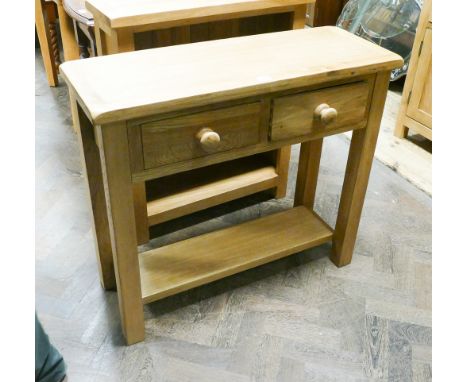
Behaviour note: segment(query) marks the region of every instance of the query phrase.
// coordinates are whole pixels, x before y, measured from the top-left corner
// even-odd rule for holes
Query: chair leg
[[[57,67],[55,63],[56,60],[54,55],[54,51],[50,34],[48,15],[46,12],[44,0],[35,0],[35,22],[41,50],[41,52],[48,81],[50,86],[58,86],[58,74]]]
[[[52,50],[52,53],[54,58],[54,62],[57,73],[59,72],[59,66],[61,62],[60,55],[56,25],[57,20],[58,16],[55,3],[50,1],[45,3],[45,8],[47,16],[48,26]]]

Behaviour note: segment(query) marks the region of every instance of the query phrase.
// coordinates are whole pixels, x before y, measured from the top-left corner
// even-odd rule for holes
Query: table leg
[[[130,30],[126,30],[112,31],[112,35],[106,35],[97,25],[95,32],[99,55],[103,55],[134,51],[134,41],[133,32]],[[137,236],[138,244],[146,244],[149,240],[149,229],[147,211],[146,186],[144,181],[133,185],[133,194]]]
[[[94,33],[96,41],[96,52],[98,56],[100,56],[105,55],[107,51],[105,33],[100,27],[99,23],[95,19],[94,29]]]
[[[149,234],[148,216],[147,207],[146,190],[146,186],[145,182],[133,183],[133,189],[134,209],[136,225],[137,235],[137,241],[139,245],[147,243],[150,239]]]
[[[139,263],[138,257],[133,195],[132,190],[131,172],[126,122],[121,122],[97,127],[97,133],[107,204],[107,209],[113,253],[113,257],[120,311],[123,331],[128,344],[132,344],[143,340],[145,336],[143,309]]]
[[[323,138],[301,143],[301,147],[300,154],[295,193],[294,206],[303,205],[312,210],[313,210],[320,164],[322,150]]]
[[[404,126],[403,122],[399,120],[394,131],[394,136],[398,137],[399,138],[406,138],[408,135],[409,131],[408,127]]]
[[[368,119],[367,127],[353,132],[344,181],[333,240],[333,252],[331,258],[334,263],[338,266],[344,266],[351,262],[353,252],[370,172],[381,121],[382,115],[387,93],[390,74],[389,72],[384,72],[376,75],[371,104]]]
[[[291,146],[287,146],[280,149],[276,150],[276,171],[278,175],[278,181],[274,196],[278,199],[282,198],[286,196],[288,179],[289,167],[290,158],[291,152]]]
[[[112,255],[112,250],[107,213],[103,180],[102,175],[99,151],[95,139],[93,126],[88,119],[77,103],[74,96],[70,94],[72,114],[76,115],[76,125],[79,140],[82,142],[80,146],[82,157],[83,169],[89,192],[90,209],[93,217],[95,239],[97,256],[102,287],[107,290],[111,290],[116,288],[116,283]]]
[[[306,23],[307,9],[307,4],[303,4],[296,6],[294,10],[293,23],[292,29],[302,29],[304,28]]]
[[[69,98],[71,113],[72,120],[72,124],[74,131],[78,134],[80,129],[79,126],[78,108],[76,106],[76,100],[74,96],[69,89]]]
[[[110,34],[105,33],[104,31],[100,30],[100,36],[99,40],[101,47],[99,55],[103,55],[112,54],[135,51],[134,39],[134,35],[132,29],[124,29],[120,30],[111,30]]]
[[[394,136],[398,137],[399,138],[405,138],[408,136],[409,128],[404,125],[404,121],[406,116],[408,103],[408,95],[404,93],[402,99],[400,106],[400,108],[397,119],[396,126],[394,132]]]
[[[63,7],[63,0],[59,0],[57,3],[57,6],[59,18],[60,30],[63,47],[64,55],[64,60],[66,61],[78,59],[80,58],[79,47],[75,35],[74,29],[73,22],[69,15],[65,11]]]

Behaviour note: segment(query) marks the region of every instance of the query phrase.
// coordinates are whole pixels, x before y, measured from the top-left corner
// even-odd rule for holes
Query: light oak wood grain
[[[232,8],[225,7],[217,9],[214,15],[208,16],[202,13],[190,12],[190,20],[179,20],[175,19],[169,22],[173,26],[168,29],[168,22],[158,17],[154,23],[144,24],[136,23],[123,28],[113,27],[108,23],[107,18],[102,16],[98,11],[95,15],[98,50],[100,55],[109,54],[153,47],[160,47],[193,42],[225,38],[242,35],[246,35],[287,30],[293,28],[302,28],[304,25],[305,5],[285,6],[281,3],[272,6],[262,1],[257,0],[246,8],[233,4],[241,12],[234,13]],[[134,195],[139,243],[144,243],[147,239],[148,235],[145,231],[146,222],[143,218],[147,211],[143,207],[145,203],[144,194],[145,185],[136,183]],[[285,196],[289,164],[289,148],[278,148],[277,159],[277,169],[279,180],[276,192],[276,198]],[[141,133],[139,129],[137,133],[129,133],[129,137],[136,137],[131,142],[132,164],[135,171],[141,171],[145,168],[142,152],[133,143],[141,141]],[[251,184],[248,188],[243,188],[240,192],[243,196],[247,189],[259,191],[270,184],[260,181],[258,185]],[[198,7],[204,4],[188,2],[184,4],[173,2],[165,4],[176,7]],[[125,4],[129,13],[140,5],[136,2]],[[220,152],[226,146],[226,142],[219,144]],[[211,198],[210,203],[214,202],[217,198]],[[218,150],[206,150],[215,153]],[[190,212],[188,204],[185,209]],[[266,137],[266,131],[261,135]],[[188,144],[193,144],[192,139]]]
[[[224,19],[228,14],[232,18],[236,18],[246,13],[250,15],[272,13],[285,8],[304,4],[314,1],[298,0],[198,0],[174,0],[170,1],[160,0],[137,0],[130,2],[123,0],[112,1],[108,0],[86,0],[86,6],[93,14],[95,18],[103,19],[110,28],[124,28],[157,23],[167,25],[174,22],[179,24],[215,20],[221,15]]]
[[[184,116],[170,119],[147,123],[141,125],[142,146],[145,168],[148,169],[168,164],[192,159],[216,153],[259,143],[262,137],[266,135],[267,126],[261,123],[261,103],[257,102],[238,106]],[[203,137],[198,136],[203,129],[210,129],[212,134],[216,134],[220,141],[208,150],[202,141]],[[262,129],[266,132],[262,134]]]
[[[343,186],[333,239],[333,251],[331,259],[337,266],[344,266],[351,262],[362,210],[368,183],[373,158],[381,121],[390,76],[390,72],[382,72],[377,74],[372,93],[372,98],[367,125],[365,129],[354,130],[351,143]]]
[[[133,183],[133,190],[134,212],[136,224],[137,240],[138,244],[146,244],[149,240],[149,230],[146,207],[147,203],[146,194],[146,187],[145,182]],[[99,22],[96,27],[96,36],[98,34],[101,47],[97,54],[113,54],[123,52],[129,52],[134,50],[134,41],[131,35],[126,34],[119,31],[112,31],[108,34],[105,34],[99,29]],[[134,158],[130,154],[131,165],[134,167],[139,165],[133,163]],[[128,134],[140,133],[135,128],[135,132],[128,131]],[[136,148],[130,152],[141,151],[140,147]],[[129,137],[129,142],[133,142],[132,141]],[[142,143],[139,140],[139,145]],[[140,161],[143,161],[142,156]]]
[[[306,21],[308,3],[307,5],[305,2],[294,7],[293,22],[292,29],[301,29],[305,27]],[[313,5],[312,2],[309,2],[309,6]]]
[[[60,33],[62,41],[64,58],[65,61],[80,59],[80,53],[78,43],[75,37],[75,31],[72,18],[67,14],[63,6],[63,0],[54,0],[57,6],[58,15],[60,27]]]
[[[128,33],[133,33],[136,50],[146,49],[213,40],[242,36],[254,35],[261,33],[269,33],[289,30],[295,27],[299,28],[300,22],[293,22],[294,13],[290,10],[286,12],[271,14],[262,14],[255,16],[244,15],[238,18],[234,18],[229,14],[220,15],[220,20],[189,25],[175,25],[169,28],[162,28],[158,23],[145,27],[146,31],[140,32],[130,29]]]
[[[153,191],[149,196],[147,207],[148,221],[151,226],[191,213],[198,211],[257,192],[276,187],[279,181],[279,177],[274,166],[258,156],[254,156],[234,161],[228,162],[198,170],[163,178],[149,184]]]
[[[149,242],[149,226],[146,209],[147,205],[146,190],[146,186],[145,182],[140,182],[132,184],[133,192],[134,210],[136,225],[137,237],[137,241],[139,245]]]
[[[144,339],[141,301],[150,302],[332,240],[333,248],[332,260],[340,267],[351,261],[390,75],[390,68],[401,63],[401,59],[336,28],[323,28],[317,31],[296,31],[165,48],[104,57],[94,60],[100,65],[87,67],[82,74],[118,67],[122,57],[132,57],[153,64],[150,84],[156,76],[161,82],[152,94],[145,90],[149,108],[115,109],[110,113],[117,121],[96,126],[107,202],[115,273],[124,331],[129,344]],[[295,207],[284,212],[149,251],[136,255],[137,238],[132,183],[160,178],[165,175],[180,173],[181,183],[185,172],[210,165],[280,148],[296,141],[304,144],[300,159]],[[154,199],[148,207],[150,217],[166,219],[207,207],[210,203],[266,187],[271,188],[273,180],[279,180],[272,166],[258,168],[248,176],[244,173],[233,183],[235,176],[208,182]],[[354,129],[335,233],[312,210],[317,178],[322,137]],[[328,52],[327,67],[299,63],[299,58],[305,58],[303,42],[320,41],[321,36],[338,46],[346,44],[348,49],[337,61],[335,51]],[[202,62],[208,67],[212,65],[208,53],[214,46],[218,48],[211,58],[225,60],[225,54],[231,54],[230,60],[245,59],[237,65],[226,66],[221,78],[209,71],[191,72],[197,79],[196,86],[183,86],[188,77],[181,78]],[[177,72],[163,73],[168,61],[151,61],[154,54],[181,51],[191,54],[194,47],[202,47],[203,57],[194,58],[190,65],[183,61],[177,63]],[[272,60],[270,48],[286,42],[285,49],[293,45],[288,61]],[[117,98],[136,101],[143,90],[142,85],[131,87],[129,81],[127,91]],[[205,133],[216,138],[209,150],[201,145]],[[275,121],[287,127],[285,136],[275,136]],[[152,102],[168,95],[171,107],[166,108]],[[122,76],[112,84],[114,92],[130,79]],[[371,50],[372,59],[361,56],[355,57],[356,50],[363,54]],[[316,128],[304,132],[301,127],[310,125],[310,118]],[[225,150],[216,151],[224,142],[229,145]],[[172,88],[164,88],[164,82],[175,84]],[[109,43],[115,48],[116,33]],[[191,99],[190,108],[182,100]],[[98,89],[93,95],[94,99],[101,94]],[[134,287],[141,281],[142,291]],[[80,82],[84,78],[68,77]],[[87,105],[82,96],[79,104]],[[258,73],[271,73],[263,77]]]
[[[231,160],[269,151],[293,144],[317,139],[336,134],[352,130],[365,128],[361,124],[357,125],[344,126],[341,128],[330,130],[325,129],[313,132],[309,135],[290,138],[277,141],[269,141],[253,145],[230,150],[200,157],[187,161],[178,162],[157,167],[132,174],[132,178],[134,182],[158,178],[177,173]]]
[[[315,140],[301,143],[300,155],[299,160],[294,201],[294,206],[302,205],[312,210],[313,210],[320,166],[320,161],[322,152],[323,138],[320,138]]]
[[[275,195],[274,195],[276,199],[282,198],[286,196],[287,188],[287,183],[289,167],[289,163],[291,154],[291,146],[287,146],[279,149],[275,151],[276,155],[276,171],[278,175],[278,186],[275,191]]]
[[[204,105],[214,102],[220,102],[305,86],[388,70],[403,64],[401,57],[336,27],[322,27],[229,39],[140,51],[129,54],[114,55],[64,63],[61,68],[64,77],[75,90],[84,108],[94,123],[100,123],[123,120]],[[186,56],[192,57],[188,62]]]
[[[400,108],[395,128],[394,135],[400,138],[406,137],[409,129],[413,130],[417,133],[431,140],[432,140],[432,0],[425,0],[418,25],[413,46],[411,59],[409,65],[402,96]]]
[[[312,212],[304,207],[297,207],[289,210],[235,226],[186,240],[157,249],[145,252],[140,254],[141,278],[141,283],[143,302],[148,303],[168,296],[277,259],[303,250],[330,240],[332,236],[332,230],[319,218]]]
[[[332,131],[341,127],[355,125],[357,128],[365,126],[369,92],[369,82],[360,82],[355,84],[351,84],[328,88],[311,92],[277,98],[273,102],[273,109],[271,135],[271,140],[278,140],[311,134],[316,130],[325,130]],[[318,107],[325,104],[329,105],[328,109],[322,111],[319,119],[315,114]],[[332,109],[337,113],[333,117],[330,112],[326,115],[321,115]]]
[[[144,340],[144,332],[143,309],[141,297],[139,265],[137,253],[137,240],[135,224],[134,204],[129,155],[127,139],[126,123],[100,126],[97,129],[97,140],[99,148],[106,200],[115,274],[123,332],[128,345]]]
[[[432,128],[429,127],[411,118],[405,117],[404,120],[404,126],[406,129],[410,129],[428,139],[432,140]]]
[[[412,90],[411,98],[409,101],[407,115],[432,130],[432,28],[427,28],[424,35],[424,42],[419,57],[419,61],[415,75],[415,81]]]
[[[71,112],[72,124],[74,131],[78,134],[79,127],[79,123],[77,110],[78,110],[76,106],[74,106],[78,104],[77,101],[76,96],[71,88],[70,90],[69,88],[69,96],[70,108]]]
[[[49,21],[44,0],[35,0],[35,22],[37,34],[39,41],[45,70],[49,84],[49,86],[58,86],[58,81],[57,70],[55,64],[55,60],[49,27]],[[53,6],[53,4],[49,4],[49,6]]]
[[[110,235],[102,171],[99,150],[95,139],[94,128],[76,102],[72,99],[71,105],[72,113],[76,115],[76,129],[80,143],[80,147],[82,162],[82,166],[86,181],[89,193],[90,209],[93,219],[95,246],[101,283],[105,290],[112,290],[116,288],[116,281],[114,271],[111,239]]]
[[[145,344],[123,348],[116,293],[103,293],[98,279],[85,180],[83,176],[76,135],[70,132],[66,86],[50,91],[41,62],[40,52],[36,50],[36,186],[36,275],[35,290],[38,315],[55,346],[64,352],[68,369],[75,380],[140,381],[248,381],[257,376],[259,380],[293,382],[308,380],[368,381],[368,336],[366,332],[366,311],[388,321],[392,339],[386,357],[380,352],[379,365],[386,365],[394,380],[418,381],[431,381],[431,337],[430,280],[431,248],[431,198],[390,168],[375,162],[359,231],[359,239],[351,266],[338,269],[327,259],[328,245],[304,252],[151,304],[145,307]],[[323,154],[315,210],[331,223],[338,206],[349,141],[339,136],[327,138]],[[237,223],[253,217],[261,211],[286,209],[292,202],[290,191],[286,201],[272,200],[237,210],[219,207],[224,214],[214,219],[212,214],[203,215],[207,220],[195,225],[187,217],[185,229],[172,232],[160,240],[170,242]],[[293,147],[291,169],[296,169],[299,147]],[[234,203],[234,207],[255,203],[258,197],[250,197],[244,202]],[[388,116],[387,126],[395,124],[396,106]],[[389,258],[388,267],[375,267],[383,256]],[[294,189],[294,175],[292,171],[288,189]],[[252,349],[265,349],[254,356]]]

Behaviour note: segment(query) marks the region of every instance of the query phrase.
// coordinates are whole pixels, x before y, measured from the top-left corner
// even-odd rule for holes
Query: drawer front
[[[262,126],[261,109],[261,102],[253,103],[230,107],[212,111],[203,112],[142,124],[141,130],[144,164],[145,169],[153,168],[172,163],[181,162],[233,149],[257,144],[266,134],[267,126]]]
[[[334,133],[347,127],[354,129],[362,127],[366,125],[370,85],[366,80],[356,83],[336,86],[304,93],[276,98],[273,102],[273,112],[270,137],[272,141],[318,134],[326,135]]]

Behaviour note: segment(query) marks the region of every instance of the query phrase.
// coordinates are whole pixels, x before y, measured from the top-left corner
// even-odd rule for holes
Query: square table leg
[[[299,160],[294,202],[294,206],[303,205],[312,210],[314,204],[319,171],[321,155],[322,152],[323,138],[301,143],[300,155]]]
[[[293,15],[293,24],[292,29],[302,29],[304,28],[306,23],[307,9],[307,4],[302,4],[295,7]]]
[[[344,181],[333,239],[333,251],[331,259],[339,267],[349,264],[351,261],[367,187],[381,121],[387,93],[389,80],[390,76],[390,72],[383,72],[376,75],[368,118],[368,122],[365,128],[353,131]]]
[[[291,154],[291,146],[287,146],[276,150],[276,171],[278,175],[278,181],[277,186],[275,190],[274,197],[278,199],[282,198],[286,196],[288,179],[289,167],[290,158]]]
[[[131,177],[130,161],[126,122],[98,126],[96,132],[100,155],[103,178],[107,204],[107,211],[112,247],[114,267],[123,331],[128,345],[144,340],[145,334],[142,295],[138,254],[133,195],[133,187]]]
[[[64,56],[65,61],[80,59],[80,55],[78,43],[76,39],[74,30],[73,21],[69,15],[65,11],[63,7],[63,0],[58,0],[60,1],[56,1],[59,17],[59,21],[62,41]]]
[[[101,283],[104,289],[108,290],[112,290],[116,288],[116,282],[114,272],[111,241],[110,236],[103,180],[102,175],[99,150],[95,140],[94,130],[93,126],[78,104],[72,92],[70,95],[72,113],[75,117],[75,126],[77,130],[78,137],[81,142],[80,146],[84,173],[84,177],[88,185],[90,208],[93,218],[94,227],[93,231],[95,236],[96,248]]]
[[[132,30],[112,31],[110,36],[99,29],[99,23],[95,27],[96,36],[100,42],[96,45],[100,47],[99,55],[104,55],[111,54],[134,51],[134,36]],[[133,194],[135,214],[137,235],[137,241],[140,245],[148,242],[150,238],[149,235],[149,229],[147,209],[146,187],[145,182],[141,182],[133,184]]]

